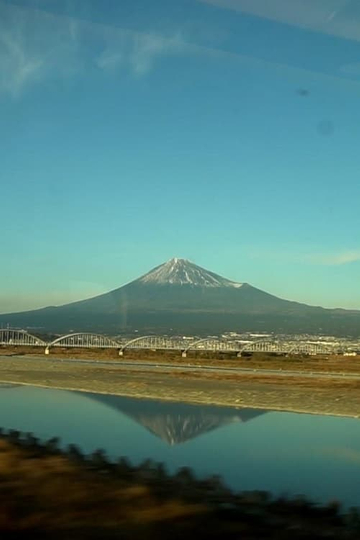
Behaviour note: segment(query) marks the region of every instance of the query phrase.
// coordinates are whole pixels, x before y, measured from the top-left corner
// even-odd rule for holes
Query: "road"
[[[258,369],[238,367],[227,367],[190,364],[186,363],[182,364],[160,363],[145,361],[114,361],[59,358],[51,356],[49,360],[62,363],[75,364],[82,364],[102,366],[115,366],[118,368],[130,369],[133,371],[142,371],[146,370],[153,371],[164,371],[173,372],[177,371],[200,372],[222,374],[228,373],[250,375],[259,374],[257,375],[292,377],[352,380],[360,380],[360,374],[353,373],[331,372],[324,373],[324,372],[275,369]],[[0,356],[0,361],[11,358],[39,361],[43,361],[46,357],[42,356],[34,357],[36,356],[17,355],[8,355]]]

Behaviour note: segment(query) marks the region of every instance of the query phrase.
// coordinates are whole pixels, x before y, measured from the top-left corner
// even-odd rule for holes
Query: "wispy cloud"
[[[108,285],[98,283],[81,281],[69,281],[66,286],[61,290],[54,287],[49,290],[45,290],[41,292],[30,292],[27,290],[18,290],[12,293],[8,292],[4,293],[0,293],[0,314],[41,308],[49,306],[58,306],[77,301],[94,297],[108,291]]]
[[[0,94],[19,96],[28,88],[45,80],[59,80],[90,72],[95,69],[104,74],[113,71],[127,71],[138,77],[146,76],[154,69],[161,58],[184,55],[191,56],[197,55],[210,57],[217,61],[222,60],[232,61],[244,66],[248,66],[278,74],[294,82],[305,79],[309,82],[320,79],[333,83],[339,83],[358,92],[359,84],[356,80],[334,75],[330,75],[240,54],[239,52],[221,49],[218,45],[213,47],[201,44],[196,36],[185,35],[181,28],[171,34],[129,30],[110,25],[100,24],[35,9],[10,5],[0,0]],[[238,5],[234,0],[201,0],[231,7]],[[239,2],[239,9],[254,5],[250,2]],[[259,6],[265,6],[265,2],[258,2]]]
[[[358,250],[352,250],[329,253],[310,254],[305,256],[305,261],[316,264],[332,266],[343,265],[360,261],[360,249]]]
[[[27,50],[22,34],[18,32],[14,33],[11,29],[7,30],[1,27],[0,32],[0,90],[14,94],[18,94],[24,86],[40,77],[41,73],[44,68],[44,59],[34,52]]]
[[[346,75],[353,76],[360,76],[360,62],[356,62],[352,63],[343,65],[340,69],[340,72]]]
[[[343,447],[331,447],[329,448],[325,448],[321,450],[321,454],[327,456],[333,457],[339,459],[348,463],[356,464],[360,464],[360,451],[356,449]]]
[[[359,37],[356,2],[351,6],[351,0],[312,0],[308,1],[300,0],[270,0],[199,0],[200,2],[212,4],[222,8],[248,13],[260,17],[304,28],[308,28],[319,32],[354,40],[359,41]]]
[[[26,88],[50,78],[58,79],[75,75],[84,70],[98,69],[106,71],[125,69],[137,76],[144,76],[150,72],[159,58],[167,56],[193,52],[197,48],[187,43],[180,31],[170,36],[146,32],[139,32],[49,13],[45,11],[8,5],[0,0],[0,92],[18,97]]]
[[[39,10],[22,8],[6,4],[0,1],[0,92],[16,96],[35,83],[40,82],[49,77],[62,77],[70,75],[75,70],[77,61],[78,41],[77,22],[67,17],[57,17]]]
[[[129,69],[133,73],[138,76],[144,75],[150,72],[158,58],[180,53],[189,52],[190,47],[182,37],[180,33],[170,37],[164,37],[157,34],[136,32],[124,30],[115,30],[105,34],[106,44],[105,48],[96,60],[98,67],[105,70],[111,70],[121,68]]]
[[[300,263],[325,266],[339,266],[354,263],[360,261],[360,249],[346,250],[327,252],[319,250],[315,252],[293,252],[289,249],[275,249],[261,248],[256,250],[252,249],[250,256],[256,259],[264,259],[281,262],[295,263],[296,264]]]

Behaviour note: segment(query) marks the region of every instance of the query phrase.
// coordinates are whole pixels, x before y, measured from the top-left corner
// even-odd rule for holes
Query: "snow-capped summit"
[[[234,282],[198,266],[185,259],[177,258],[173,258],[165,263],[155,268],[137,280],[138,283],[147,284],[154,284],[163,285],[167,284],[176,285],[188,285],[202,287],[231,287],[240,288],[244,284]]]

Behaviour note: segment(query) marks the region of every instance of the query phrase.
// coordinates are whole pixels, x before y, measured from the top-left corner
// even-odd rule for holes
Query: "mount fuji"
[[[341,336],[345,335],[356,336],[360,335],[360,312],[340,309],[326,309],[281,299],[248,284],[233,281],[202,268],[185,259],[174,258],[159,266],[137,279],[121,287],[96,297],[56,307],[49,307],[25,312],[0,315],[0,323],[25,328],[35,327],[47,332],[90,331],[115,333],[132,331],[180,334],[201,334],[218,333],[231,330],[240,331],[262,331],[282,333],[328,333]]]

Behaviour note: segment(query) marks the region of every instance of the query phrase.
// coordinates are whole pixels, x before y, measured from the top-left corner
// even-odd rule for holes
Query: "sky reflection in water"
[[[208,406],[197,406],[130,399],[116,396],[43,389],[28,386],[0,387],[0,426],[33,432],[41,438],[60,437],[63,444],[76,443],[86,452],[103,447],[111,457],[128,456],[135,464],[147,458],[165,462],[170,472],[185,465],[193,468],[198,475],[220,474],[231,487],[241,490],[262,489],[281,494],[304,494],[318,501],[337,499],[348,505],[360,505],[360,492],[358,486],[358,474],[360,470],[360,423],[358,419],[263,411],[251,409],[236,409]]]

